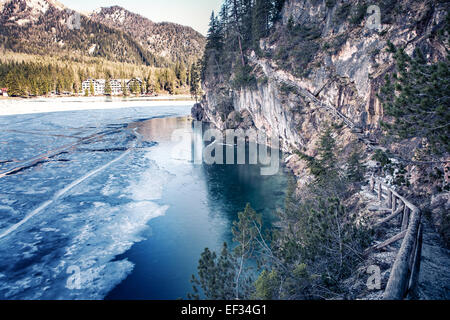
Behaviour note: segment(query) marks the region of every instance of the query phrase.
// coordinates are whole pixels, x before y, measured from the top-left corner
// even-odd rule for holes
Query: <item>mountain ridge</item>
[[[172,61],[181,61],[190,64],[201,57],[206,42],[205,37],[191,27],[185,26],[177,23],[167,22],[155,22],[139,14],[130,11],[120,6],[115,5],[110,7],[102,7],[92,12],[89,16],[92,20],[103,24],[111,28],[123,31],[134,37],[143,47],[159,56],[166,58]]]
[[[127,19],[123,24],[117,25],[112,17],[93,13],[86,15],[81,13],[75,18],[79,26],[74,27],[70,25],[76,11],[72,10],[55,0],[0,0],[0,46],[15,52],[20,52],[44,55],[49,53],[63,55],[75,55],[99,57],[114,61],[163,67],[182,61],[192,63],[202,55],[205,38],[191,28],[171,23],[164,23],[156,24],[146,18],[118,6],[103,8],[99,12],[121,13],[127,17],[132,17],[132,21],[138,21],[141,25],[153,27],[154,33],[143,32],[146,42],[137,34],[143,30],[133,31]],[[150,36],[157,40],[150,41]]]

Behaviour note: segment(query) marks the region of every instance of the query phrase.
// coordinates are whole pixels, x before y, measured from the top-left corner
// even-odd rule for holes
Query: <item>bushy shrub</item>
[[[253,71],[251,66],[247,65],[244,66],[240,65],[234,68],[234,77],[232,81],[232,86],[234,89],[238,89],[252,87],[256,87],[257,83],[256,77],[254,76]]]
[[[363,20],[365,18],[368,6],[367,4],[363,3],[359,3],[354,9],[351,15],[350,19],[350,23],[355,25],[359,25]]]
[[[289,95],[291,93],[297,93],[297,88],[293,85],[288,84],[283,82],[279,85],[279,89],[282,94]]]
[[[333,20],[333,23],[337,24],[341,23],[345,21],[349,15],[352,7],[352,4],[347,2],[343,2],[345,3],[340,4],[336,10],[332,20]]]

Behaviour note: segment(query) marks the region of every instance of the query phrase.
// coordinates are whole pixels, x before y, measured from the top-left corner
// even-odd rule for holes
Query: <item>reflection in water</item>
[[[155,141],[160,142],[171,142],[172,133],[177,129],[189,129],[191,125],[191,121],[190,121],[185,117],[180,118],[158,118],[152,119],[142,122],[136,122],[129,125],[128,128],[132,130],[137,128],[137,133],[141,135],[144,141],[149,142]]]
[[[170,206],[165,215],[150,221],[151,233],[142,235],[148,239],[135,245],[124,255],[118,258],[127,258],[136,265],[132,274],[108,295],[107,299],[171,299],[184,298],[191,290],[190,277],[196,271],[198,260],[205,247],[218,251],[224,242],[232,242],[231,225],[248,202],[264,217],[265,226],[269,228],[274,218],[275,208],[283,206],[286,177],[282,170],[275,176],[261,176],[259,165],[196,165],[193,161],[193,154],[202,150],[203,145],[201,137],[195,136],[191,140],[192,122],[185,118],[171,118],[169,119],[155,119],[130,125],[130,129],[135,129],[141,136],[143,141],[159,143],[155,147],[149,148],[145,156],[150,162],[149,168],[141,174],[141,178],[133,188],[154,190],[155,185],[163,182],[157,177],[163,175],[169,177],[164,181],[162,196],[158,204]]]

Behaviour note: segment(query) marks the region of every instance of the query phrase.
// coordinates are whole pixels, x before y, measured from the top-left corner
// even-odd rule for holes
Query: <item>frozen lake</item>
[[[36,112],[14,115],[0,116],[0,299],[171,299],[184,298],[190,289],[190,275],[195,272],[200,254],[206,246],[216,250],[225,241],[231,241],[231,224],[248,201],[263,215],[268,226],[272,220],[274,210],[283,203],[283,195],[286,179],[283,173],[273,176],[260,176],[258,167],[245,165],[217,166],[194,165],[190,159],[191,141],[173,141],[172,135],[175,130],[191,131],[191,122],[187,119],[193,102],[149,102],[141,101],[135,108],[132,101],[121,108],[104,106],[89,111],[89,105],[77,103],[83,110],[39,113],[39,108],[30,107]]]

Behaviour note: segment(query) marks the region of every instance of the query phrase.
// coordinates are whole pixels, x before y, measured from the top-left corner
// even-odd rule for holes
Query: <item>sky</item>
[[[205,36],[207,32],[210,17],[212,11],[218,12],[221,6],[222,0],[58,0],[69,8],[83,13],[87,13],[101,7],[107,7],[117,5],[122,7],[128,10],[146,17],[155,22],[161,22],[165,21],[178,23],[184,25],[190,26]]]

